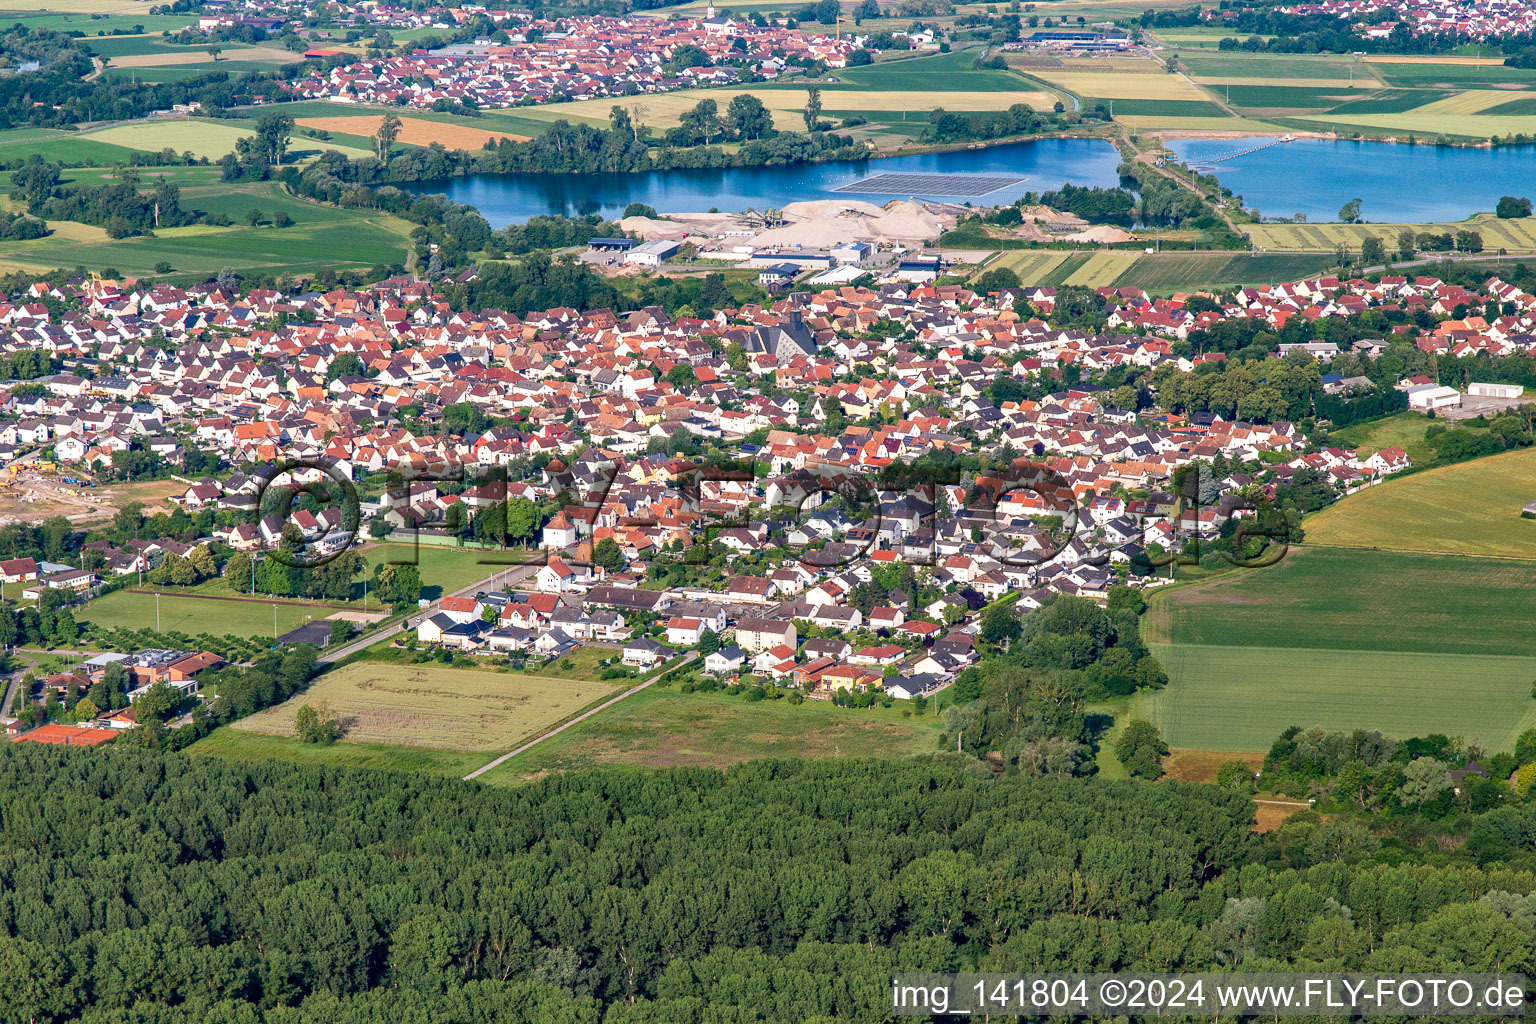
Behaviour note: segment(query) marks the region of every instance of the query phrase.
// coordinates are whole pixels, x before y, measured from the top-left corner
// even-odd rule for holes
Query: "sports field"
[[[1265,751],[1284,728],[1293,725],[1339,729],[1368,728],[1401,738],[1437,732],[1476,741],[1493,751],[1510,749],[1519,733],[1536,725],[1536,702],[1531,699],[1531,680],[1536,677],[1536,657],[1475,656],[1352,650],[1206,646],[1156,644],[1153,649],[1174,682],[1165,690],[1139,694],[1133,711],[1159,727],[1169,746],[1224,751]]]
[[[1475,230],[1482,236],[1485,251],[1493,251],[1502,248],[1512,252],[1536,252],[1536,218],[1499,219],[1489,214],[1480,214],[1464,221],[1428,224],[1406,224],[1384,223],[1349,224],[1334,223],[1312,224],[1265,223],[1244,226],[1256,248],[1267,250],[1333,252],[1340,243],[1356,251],[1365,237],[1375,237],[1381,240],[1388,253],[1395,253],[1399,232],[1405,228],[1418,232],[1453,233],[1462,230]]]
[[[363,661],[351,663],[319,676],[306,690],[286,702],[234,723],[242,731],[290,736],[299,706],[324,700],[343,725],[348,741],[466,751],[501,751],[618,690],[608,683],[547,677],[484,669],[459,669],[438,664],[398,665]]]
[[[1308,519],[1308,544],[1296,546],[1274,567],[1236,571],[1153,594],[1143,626],[1148,639],[1166,643],[1240,647],[1305,647],[1479,655],[1536,654],[1536,575],[1529,561],[1318,546]]]
[[[724,767],[746,760],[769,757],[899,757],[933,752],[937,748],[939,720],[933,715],[902,717],[902,708],[858,710],[833,707],[829,702],[808,701],[796,706],[782,700],[751,703],[740,697],[699,693],[686,694],[653,686],[547,741],[481,777],[481,782],[508,785],[542,773],[611,764],[626,764],[647,767],[701,766]]]
[[[1306,524],[1307,538],[1314,543],[1386,548],[1395,550],[1507,556],[1536,559],[1536,520],[1522,519],[1521,507],[1536,500],[1536,449],[1527,448],[1418,473],[1370,488],[1345,499],[1309,518]],[[1536,566],[1525,568],[1536,587]]]
[[[91,601],[77,611],[77,618],[94,623],[103,628],[156,629],[158,604],[158,626],[163,632],[180,631],[194,636],[205,632],[215,635],[232,634],[245,637],[272,637],[283,634],[312,620],[326,619],[337,610],[323,605],[222,598],[178,594],[166,587],[158,599],[152,594],[120,590]]]

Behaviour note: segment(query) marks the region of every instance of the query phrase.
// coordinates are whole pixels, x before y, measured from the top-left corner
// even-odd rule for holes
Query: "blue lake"
[[[1210,165],[1220,181],[1266,217],[1288,217],[1301,212],[1314,221],[1337,221],[1340,208],[1352,198],[1362,198],[1362,219],[1376,222],[1458,221],[1477,211],[1492,211],[1501,195],[1536,196],[1536,146],[1477,149],[1301,138]],[[1271,140],[1257,138],[1232,140],[1173,140],[1167,144],[1183,162],[1196,166]]]
[[[990,206],[1010,203],[1026,193],[1050,190],[1065,184],[1108,187],[1117,184],[1118,153],[1107,141],[1082,139],[1048,139],[957,151],[852,162],[709,170],[674,170],[641,174],[522,174],[469,176],[409,186],[416,193],[444,193],[456,202],[476,206],[493,226],[522,222],[537,214],[581,215],[595,213],[610,217],[620,215],[629,203],[642,201],[662,213],[778,208],[795,201],[844,198],[883,203],[906,195],[835,193],[831,190],[880,173],[953,173],[1020,176],[1027,180],[979,198],[924,194],[923,198]]]

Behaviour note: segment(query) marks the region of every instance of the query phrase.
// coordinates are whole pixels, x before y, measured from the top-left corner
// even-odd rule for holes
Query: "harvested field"
[[[221,60],[216,61],[204,50],[184,52],[157,52],[116,56],[111,57],[110,66],[114,68],[138,68],[201,64],[209,64],[208,71],[222,70],[221,65],[230,60],[271,62],[275,64],[294,63],[302,60],[301,56],[290,51],[269,47],[250,48],[227,48],[222,51]]]
[[[777,128],[792,129],[801,119],[807,94],[805,89],[757,88],[751,89],[697,89],[634,97],[595,99],[518,109],[520,115],[529,119],[553,122],[561,119],[606,124],[612,107],[617,105],[629,110],[638,122],[660,130],[677,125],[682,114],[696,106],[704,98],[714,99],[722,111],[739,92],[757,96],[773,115]],[[845,112],[868,113],[905,111],[918,112],[941,108],[951,111],[1000,111],[1021,102],[1038,111],[1050,111],[1057,97],[1044,91],[949,91],[889,90],[825,88],[821,96],[825,114]]]
[[[436,141],[449,149],[477,150],[483,148],[486,142],[506,138],[516,141],[526,141],[528,137],[507,132],[497,132],[403,116],[397,141],[408,145],[426,146]],[[360,115],[356,116],[304,117],[297,120],[299,126],[362,137],[371,137],[376,134],[383,119],[382,115]]]
[[[240,730],[286,736],[292,735],[295,714],[300,706],[325,701],[344,726],[346,739],[361,742],[455,750],[495,751],[510,748],[517,742],[618,691],[608,683],[439,665],[402,665],[358,661],[320,676],[308,689],[283,703],[238,722]]]
[[[1266,798],[1256,800],[1256,817],[1254,831],[1263,833],[1275,830],[1293,815],[1301,811],[1310,809],[1311,805],[1308,802]]]
[[[1176,781],[1215,783],[1220,767],[1230,761],[1239,760],[1246,762],[1256,771],[1262,766],[1265,754],[1258,752],[1239,752],[1182,748],[1174,748],[1163,765],[1167,777]]]

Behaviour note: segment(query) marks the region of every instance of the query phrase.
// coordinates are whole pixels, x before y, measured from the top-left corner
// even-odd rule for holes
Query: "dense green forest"
[[[1301,821],[1269,837],[1252,833],[1249,798],[1218,787],[992,776],[979,762],[945,756],[910,762],[755,762],[731,770],[581,771],[506,790],[406,775],[186,758],[134,746],[78,752],[23,744],[0,750],[0,1020],[199,1024],[547,1021],[872,1021],[884,1019],[890,971],[901,969],[1215,969],[1295,964],[1373,969],[1531,970],[1536,881],[1536,803],[1463,821],[1475,833],[1487,821],[1516,840],[1504,862],[1479,865],[1448,841],[1423,856],[1405,841],[1359,842],[1360,825]]]

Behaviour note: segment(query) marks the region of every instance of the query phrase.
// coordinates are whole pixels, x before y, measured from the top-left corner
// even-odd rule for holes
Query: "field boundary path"
[[[497,767],[518,755],[626,699],[650,687],[667,673],[675,669],[684,667],[698,658],[697,650],[689,652],[685,658],[676,665],[655,672],[650,678],[594,707],[542,733],[512,750],[495,758],[487,764],[464,776],[464,781],[469,781]]]

